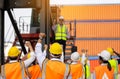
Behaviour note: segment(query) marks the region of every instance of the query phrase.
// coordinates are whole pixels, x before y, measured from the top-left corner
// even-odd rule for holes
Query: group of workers
[[[44,33],[40,33],[40,36],[35,46],[35,50],[33,50],[33,48],[30,42],[31,41],[26,41],[25,45],[29,48],[29,53],[22,58],[24,59],[20,59],[20,56],[21,54],[17,47],[14,46],[9,50],[8,55],[8,60],[9,62],[5,64],[1,67],[2,71],[1,75],[1,79],[119,79],[118,76],[118,64],[120,63],[120,59],[112,59],[112,55],[115,53],[116,55],[120,57],[119,53],[118,53],[111,48],[108,48],[104,50],[98,54],[99,60],[100,65],[97,67],[95,67],[94,72],[92,78],[91,76],[90,69],[90,65],[86,56],[85,57],[87,51],[83,51],[82,57],[77,51],[72,51],[70,59],[72,61],[68,64],[66,64],[61,58],[63,51],[65,54],[65,47],[67,38],[70,38],[68,31],[66,27],[63,23],[64,19],[65,18],[61,16],[59,19],[60,23],[52,27],[55,33],[55,39],[56,41],[52,44],[51,44],[49,49],[49,53],[47,52],[48,46],[46,45],[44,45],[44,49],[42,52],[42,41],[45,37],[46,36]],[[50,58],[49,59],[45,57],[48,53],[50,56]]]

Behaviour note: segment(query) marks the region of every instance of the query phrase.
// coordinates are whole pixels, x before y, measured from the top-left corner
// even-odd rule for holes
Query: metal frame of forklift
[[[11,5],[6,4],[8,3],[7,0],[0,0],[0,33],[1,31],[0,36],[0,68],[2,64],[3,66],[5,62],[4,61],[4,18],[5,14],[4,16],[5,9],[7,11],[11,21],[13,25],[13,27],[18,37],[18,39],[20,43],[20,44],[22,47],[23,52],[26,54],[27,53],[25,48],[24,45],[23,40],[17,27],[17,24],[14,18],[13,17],[12,13],[11,12],[11,7],[9,8],[7,7]],[[47,35],[45,42],[48,44],[49,44],[49,17],[50,19],[49,14],[49,0],[41,0],[36,0],[36,3],[38,1],[38,4],[40,1],[42,5],[41,14],[42,12],[41,17],[44,19],[41,19],[42,23],[41,24],[42,28],[41,26],[42,29],[39,29],[43,31],[41,32],[45,32]],[[38,7],[41,7],[41,5],[37,4]],[[16,8],[16,4],[15,6],[11,6],[14,8]],[[21,8],[21,6],[18,6],[18,8]],[[28,7],[31,8],[36,8],[34,7]],[[27,8],[23,6],[22,8]],[[0,74],[1,72],[1,67],[0,69]]]

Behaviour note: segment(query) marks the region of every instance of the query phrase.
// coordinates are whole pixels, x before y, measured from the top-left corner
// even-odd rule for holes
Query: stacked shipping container
[[[107,48],[107,47],[111,47],[115,49],[116,51],[120,52],[120,20],[120,5],[85,5],[75,6],[71,5],[73,6],[65,6],[61,7],[61,16],[62,14],[65,18],[65,20],[76,20],[76,41],[75,43],[78,47],[78,51],[81,52],[81,49],[88,49],[88,55],[91,56],[95,56],[101,51]],[[91,63],[91,69],[93,70],[96,65],[92,64],[93,62],[92,60]]]

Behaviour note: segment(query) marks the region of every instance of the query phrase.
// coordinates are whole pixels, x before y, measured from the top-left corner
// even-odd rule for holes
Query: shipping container
[[[87,49],[88,51],[87,55],[90,57],[97,57],[98,53],[99,53],[103,50],[106,50],[107,47],[111,47],[115,49],[118,52],[120,52],[120,5],[115,5],[109,4],[110,5],[105,5],[101,4],[103,5],[83,5],[69,6],[71,5],[63,6],[61,8],[61,15],[63,15],[65,19],[67,27],[68,27],[71,34],[72,35],[77,34],[75,35],[76,37],[75,44],[78,48],[78,52],[80,53],[81,56],[81,50],[83,49]],[[94,68],[99,65],[98,60],[93,58],[94,59],[90,59],[90,67],[92,73],[94,69]],[[72,27],[72,31],[71,33],[71,29]],[[71,21],[71,26],[70,24]]]
[[[85,20],[100,19],[105,19],[109,20],[118,19],[119,21],[120,17],[120,5],[119,4],[117,5],[81,5],[77,6],[79,5],[75,6],[62,6],[61,9],[61,15],[63,15],[64,16],[66,20],[75,20],[73,19],[80,20]]]

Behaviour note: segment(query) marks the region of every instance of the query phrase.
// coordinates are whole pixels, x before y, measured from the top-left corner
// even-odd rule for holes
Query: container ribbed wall
[[[120,19],[120,5],[83,5],[85,6],[82,5],[80,6],[65,6],[61,7],[61,15],[62,15],[66,18],[64,19],[70,20],[74,20],[74,19],[78,20],[83,19],[81,20],[86,20],[90,19],[88,20],[93,19]]]
[[[104,22],[106,23],[102,23],[98,22],[100,23],[77,23],[77,31],[76,29],[77,36],[76,34],[77,38],[90,37],[88,38],[92,37],[90,38],[94,37],[98,37],[99,39],[99,37],[110,38],[119,38],[120,36],[120,22],[115,22],[117,23],[111,22],[107,22],[109,23]]]
[[[108,47],[112,47],[113,48],[117,51],[120,52],[120,5],[114,5],[110,4],[112,5],[89,5],[71,6],[65,6],[61,7],[61,16],[62,14],[65,18],[65,20],[67,20],[71,21],[72,20],[76,20],[76,35],[77,41],[76,39],[75,44],[78,48],[78,51],[81,55],[81,50],[83,49],[87,49],[88,51],[87,55],[88,54],[90,56],[97,56],[97,54],[103,50],[104,50]],[[91,60],[90,63],[91,72],[93,72],[94,68],[99,65],[98,62],[98,60]],[[67,23],[67,26],[70,27],[69,23]],[[74,23],[72,23],[73,28],[74,27]],[[72,33],[74,36],[74,31]],[[108,40],[106,39],[111,38]],[[104,40],[102,39],[103,37],[104,39]],[[93,38],[95,39],[92,39]],[[96,39],[98,40],[95,40]]]
[[[77,41],[76,40],[75,45],[78,46],[78,51],[80,54],[82,49],[87,49],[88,51],[88,55],[91,56],[97,56],[97,54],[103,50],[104,50],[109,47],[111,47],[115,49],[115,50],[119,52],[120,50],[120,40],[101,40],[103,41],[99,40],[80,40],[82,41]]]
[[[78,38],[78,39],[75,44],[78,46],[78,49],[79,53],[82,48],[88,49],[89,53],[90,56],[94,56],[98,54],[97,53],[107,48],[108,47],[113,47],[116,51],[120,52],[120,48],[119,50],[120,44],[120,5],[83,5],[85,6],[82,5],[78,6],[65,6],[61,7],[61,16],[62,14],[65,18],[65,20],[76,20],[76,38]],[[86,39],[92,38],[96,38],[100,39],[104,38],[105,40],[88,40],[79,40],[79,38],[88,38]],[[118,40],[112,40],[115,39],[116,37],[117,39]],[[108,40],[105,39],[109,38],[111,38]],[[85,22],[80,22],[82,21],[87,21]],[[69,26],[69,24],[66,25]],[[71,25],[74,26],[74,24]],[[104,22],[99,22],[102,21]],[[116,21],[117,19],[117,23]]]
[[[103,50],[104,50],[108,47],[112,47],[113,48],[117,51],[120,52],[120,5],[81,5],[79,6],[65,6],[61,7],[61,16],[62,14],[65,18],[65,20],[67,20],[71,21],[76,20],[76,35],[77,41],[76,39],[75,44],[78,48],[78,51],[81,55],[81,50],[83,49],[87,49],[88,51],[88,55],[91,56],[97,56],[97,54]],[[95,67],[99,65],[98,62],[98,60],[92,60],[90,61],[91,71],[93,71]],[[69,27],[69,24],[66,25]],[[73,32],[72,34],[74,34]]]

